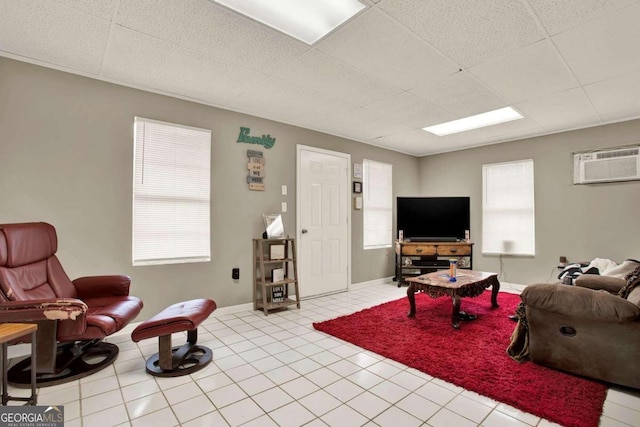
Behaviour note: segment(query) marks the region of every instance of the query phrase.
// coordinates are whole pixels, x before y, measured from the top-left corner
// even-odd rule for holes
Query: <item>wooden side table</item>
[[[27,402],[24,405],[31,405],[35,406],[37,404],[36,385],[36,336],[37,324],[13,323],[4,323],[0,325],[0,343],[2,347],[2,405],[6,405],[10,400]],[[32,334],[31,345],[31,397],[13,397],[8,394],[8,387],[7,372],[8,368],[7,351],[8,343],[13,340],[24,336],[30,333]]]

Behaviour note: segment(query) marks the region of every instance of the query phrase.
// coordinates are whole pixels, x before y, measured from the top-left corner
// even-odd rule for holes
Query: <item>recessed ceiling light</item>
[[[510,107],[503,108],[447,122],[436,125],[423,128],[424,130],[439,136],[443,136],[489,126],[523,118],[523,116]]]
[[[311,45],[366,7],[357,0],[213,0],[241,14],[242,14]]]

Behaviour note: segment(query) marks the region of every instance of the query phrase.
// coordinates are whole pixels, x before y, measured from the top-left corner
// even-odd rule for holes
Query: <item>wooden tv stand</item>
[[[473,243],[469,242],[438,242],[434,241],[426,242],[419,242],[395,241],[396,261],[396,274],[395,278],[398,283],[398,287],[408,283],[406,279],[435,271],[449,268],[449,259],[458,259],[458,268],[463,269],[472,269]]]

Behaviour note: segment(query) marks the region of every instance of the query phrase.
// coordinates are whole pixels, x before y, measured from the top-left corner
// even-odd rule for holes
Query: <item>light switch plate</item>
[[[354,198],[354,207],[357,211],[358,210],[362,209],[363,201],[362,197],[359,196]]]
[[[287,194],[287,185],[282,185],[281,188],[281,194],[284,196],[288,195]]]

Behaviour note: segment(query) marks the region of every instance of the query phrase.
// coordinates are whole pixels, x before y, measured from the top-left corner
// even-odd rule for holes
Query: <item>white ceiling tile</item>
[[[307,45],[261,24],[207,0],[161,0],[142,2],[138,0],[121,0],[117,21],[121,25],[170,42],[189,49],[207,53],[221,62],[227,62],[265,73],[269,73],[280,68],[292,59],[310,49]]]
[[[546,40],[526,47],[503,57],[486,62],[470,69],[469,72],[506,99],[513,103],[558,92],[578,86],[578,82],[566,68],[550,41]]]
[[[524,115],[537,123],[544,128],[551,131],[560,129],[564,127],[572,127],[588,126],[601,123],[600,119],[584,92],[582,88],[575,88],[569,90],[523,102],[515,105],[516,109]]]
[[[403,132],[399,132],[393,135],[383,137],[370,141],[375,145],[389,148],[394,147],[394,150],[404,153],[418,156],[425,152],[437,152],[444,147],[442,140],[438,140],[436,136],[428,133],[420,129],[412,129]],[[447,151],[443,149],[441,151]]]
[[[483,128],[486,135],[497,141],[505,141],[511,139],[515,139],[527,136],[532,136],[538,133],[544,133],[547,131],[530,118],[524,117],[523,119],[515,120],[509,122],[498,124]]]
[[[74,8],[103,19],[110,20],[112,19],[114,11],[117,1],[115,0],[53,0],[59,3],[64,4],[70,7]]]
[[[412,89],[425,81],[456,72],[459,66],[431,47],[389,16],[375,8],[372,8],[360,15],[347,25],[317,45],[317,49],[337,58],[362,71],[367,72],[393,85],[405,90]]]
[[[538,27],[534,18],[526,7],[520,1],[502,0],[453,1],[448,0],[399,0],[380,3],[380,7],[419,36],[466,68],[513,51],[544,38],[544,35]]]
[[[640,7],[640,3],[579,26],[553,37],[553,41],[564,58],[582,84],[588,84],[620,75],[640,70]]]
[[[410,124],[414,127],[423,127],[444,121],[451,120],[455,118],[449,113],[425,100],[406,92],[399,94],[365,106],[364,109],[372,111],[381,116],[382,120],[386,121]]]
[[[485,145],[489,139],[484,129],[477,129],[457,134],[454,134],[440,137],[420,129],[411,129],[371,141],[372,144],[393,147],[397,147],[398,151],[418,156],[422,156],[426,153],[432,154],[453,151],[474,146]]]
[[[560,1],[556,0],[527,0],[545,28],[550,35],[554,35],[588,21],[601,16],[606,13],[613,12],[630,5],[637,3],[638,0],[564,0]]]
[[[0,4],[0,51],[80,71],[86,73],[98,74],[110,27],[110,22],[52,1],[22,0],[3,0]]]
[[[214,61],[200,53],[178,48],[174,45],[116,25],[112,35],[110,45],[103,65],[103,76],[113,80],[127,82],[154,89],[179,94],[217,104],[225,102],[241,93],[245,87],[265,78],[267,76],[235,65]],[[150,68],[156,71],[152,73],[147,72]]]
[[[391,120],[381,113],[359,107],[345,112],[341,114],[328,117],[324,124],[328,128],[340,133],[342,135],[348,135],[357,140],[367,141],[384,136],[406,129],[415,128],[398,120]]]
[[[585,87],[587,95],[604,121],[609,121],[625,119],[634,119],[640,117],[640,72],[636,72],[627,75],[621,76],[589,85]]]
[[[359,127],[354,127],[353,123],[347,123],[345,122],[337,123],[326,121],[321,123],[322,129],[326,129],[326,132],[347,138],[357,141],[366,142],[374,140],[381,137],[396,133],[400,130],[407,128],[399,125],[393,125],[389,123],[376,122],[372,122],[372,126],[365,126],[364,124]]]
[[[311,51],[287,67],[274,74],[279,79],[292,82],[312,90],[323,93],[328,96],[349,101],[362,106],[400,93],[400,89],[394,88],[371,76],[355,69],[319,51]]]
[[[314,122],[321,122],[331,115],[336,114],[343,114],[357,106],[343,101],[332,99],[323,94],[308,89],[286,81],[271,77],[264,81],[247,87],[242,95],[233,100],[230,104],[235,109],[250,113],[259,112],[261,116],[265,116],[272,119],[277,118],[288,123],[294,123],[298,120],[304,120],[306,124]]]
[[[459,72],[440,79],[431,80],[410,92],[455,115],[452,119],[469,116],[496,109],[506,106],[508,102],[481,83],[467,72]]]

